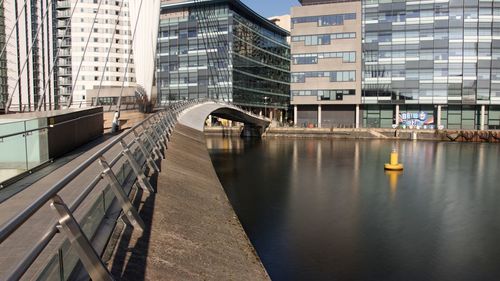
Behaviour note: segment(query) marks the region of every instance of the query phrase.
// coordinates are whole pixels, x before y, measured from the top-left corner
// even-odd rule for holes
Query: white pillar
[[[318,114],[317,119],[318,117],[318,123],[317,127],[320,128],[321,128],[322,118],[321,119],[322,115],[321,117],[322,112],[320,111],[322,111],[321,104],[319,104],[318,107]]]
[[[357,130],[360,126],[360,108],[359,104],[356,104],[355,115],[355,127]]]
[[[399,126],[399,105],[396,105],[395,108],[395,119],[394,124],[398,126]]]
[[[208,118],[208,127],[212,127],[212,115],[209,115]]]
[[[438,105],[437,108],[437,118],[436,123],[438,129],[441,125],[441,114],[442,116],[441,109],[441,105]]]
[[[480,124],[480,130],[484,130],[485,126],[485,105],[481,105],[481,109]]]
[[[293,117],[294,115],[293,119],[294,118],[293,122],[294,120],[294,126],[297,126],[297,110],[298,112],[297,107],[297,105],[294,105],[294,110]]]
[[[273,119],[273,117],[274,113],[273,115],[274,109],[271,109],[269,113],[269,117],[272,121]]]

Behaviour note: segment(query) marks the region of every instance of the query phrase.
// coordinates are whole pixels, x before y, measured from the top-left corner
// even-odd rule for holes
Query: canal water
[[[500,144],[480,144],[366,140],[271,139],[255,140],[208,137],[207,143],[216,171],[243,226],[268,272],[273,280],[493,280],[500,280]],[[405,168],[402,173],[386,173],[383,168],[393,148],[398,148],[399,157]]]

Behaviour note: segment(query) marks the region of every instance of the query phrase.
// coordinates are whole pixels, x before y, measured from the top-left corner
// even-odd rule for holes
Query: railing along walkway
[[[92,222],[93,217],[85,216],[96,208],[95,203],[101,197],[106,197],[105,191],[107,187],[120,204],[127,221],[137,228],[142,229],[144,224],[129,200],[128,196],[122,187],[123,178],[117,179],[118,173],[126,168],[131,168],[141,188],[147,192],[153,192],[152,188],[144,174],[143,169],[138,159],[144,159],[150,170],[159,170],[153,159],[161,159],[167,146],[167,141],[177,120],[177,115],[186,108],[198,103],[198,101],[187,101],[177,103],[164,110],[150,116],[140,123],[116,137],[94,149],[88,159],[84,160],[80,158],[69,167],[57,171],[42,180],[34,186],[26,189],[0,205],[0,280],[18,280],[28,271],[40,271],[30,267],[37,264],[41,265],[47,261],[42,259],[50,256],[51,247],[54,242],[54,237],[59,233],[70,241],[71,245],[76,251],[78,257],[93,280],[109,280],[113,279],[87,237],[95,234],[97,226],[89,224],[82,225],[83,220]],[[24,276],[30,279],[37,276]]]

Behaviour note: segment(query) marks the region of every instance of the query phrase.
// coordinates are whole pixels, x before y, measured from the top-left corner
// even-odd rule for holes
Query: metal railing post
[[[50,207],[58,214],[59,228],[66,236],[70,242],[75,248],[77,254],[92,280],[114,281],[114,279],[98,255],[88,239],[83,232],[77,221],[75,219],[67,206],[61,198],[57,195],[51,199]]]
[[[123,212],[128,220],[134,227],[138,227],[139,229],[144,230],[145,226],[144,222],[140,217],[137,211],[132,204],[122,188],[118,180],[103,156],[101,156],[99,160],[100,165],[104,168],[102,175],[108,182],[118,201],[121,206]]]
[[[135,141],[139,147],[139,148],[143,154],[150,168],[155,171],[159,173],[160,171],[160,170],[149,153],[148,154],[147,150],[142,142],[142,141],[137,132],[134,130],[133,132],[135,137]]]
[[[123,139],[120,142],[120,143],[123,149],[122,153],[127,159],[130,164],[139,184],[143,190],[149,192],[153,193],[155,191],[154,190],[144,173],[132,154],[132,153]]]
[[[149,129],[145,127],[144,123],[142,124],[146,138],[150,144],[156,152],[157,153],[157,157],[160,158],[165,159],[165,155],[164,155],[159,147],[159,145],[155,143],[151,136],[150,137],[149,132],[148,134]]]
[[[165,151],[167,149],[165,141],[158,133],[156,124],[152,122],[151,118],[150,120],[147,121],[149,122],[151,126],[150,127],[153,133],[156,137],[158,141],[158,142],[164,150]]]

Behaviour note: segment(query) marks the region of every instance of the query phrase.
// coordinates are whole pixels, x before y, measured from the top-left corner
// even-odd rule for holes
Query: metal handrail
[[[61,219],[52,225],[39,241],[27,253],[9,274],[6,280],[15,280],[20,279],[46,247],[61,228],[71,228],[71,220],[78,225],[72,215],[91,193],[103,177],[107,179],[112,187],[114,174],[110,169],[119,161],[122,156],[126,157],[133,169],[141,188],[151,190],[150,184],[144,182],[144,176],[137,165],[129,150],[135,143],[145,153],[144,146],[137,140],[143,140],[136,130],[142,127],[144,132],[154,131],[151,135],[145,134],[145,138],[151,146],[151,151],[143,156],[147,159],[151,157],[151,153],[161,152],[159,148],[166,148],[167,142],[179,115],[186,109],[194,105],[209,102],[220,104],[238,110],[242,109],[224,102],[202,99],[175,102],[158,113],[150,115],[142,121],[115,138],[109,143],[100,149],[56,183],[36,200],[15,216],[0,226],[0,244],[6,240],[41,208],[51,200],[51,207],[59,213]],[[66,205],[58,195],[61,190],[98,159],[100,164],[105,168],[103,172],[97,175],[70,204]],[[103,155],[120,142],[124,150],[107,163],[104,159]],[[101,268],[88,273],[95,277],[101,277],[108,281],[112,279],[100,260]],[[141,220],[136,212],[135,216],[132,211],[132,223],[136,226],[141,227]],[[80,257],[84,265],[88,269],[84,260],[96,266],[90,261],[94,258],[91,253]],[[82,245],[81,241],[76,241],[77,247],[93,247]],[[132,141],[127,144],[124,139],[132,135]],[[62,217],[70,217],[69,222],[61,222]],[[264,119],[260,116],[250,113],[249,114],[257,118]],[[68,231],[67,236],[71,236]],[[96,252],[92,248],[91,252]]]
[[[27,207],[0,227],[0,244],[4,241],[39,210],[43,206],[52,199],[70,182],[105,153],[117,144],[122,141],[132,133],[145,124],[155,115],[150,115],[144,120],[114,139],[77,167],[43,194],[34,202]],[[57,232],[57,224],[54,224],[44,236],[38,242],[9,275],[8,280],[14,280],[22,276],[52,239]],[[69,206],[69,210],[73,212],[81,205],[102,177],[99,173],[91,182]],[[176,115],[184,106],[189,106],[192,102],[183,102],[173,107],[171,107]],[[122,157],[121,153],[110,161],[109,165],[112,166]],[[126,146],[128,147],[132,146],[135,140]]]

